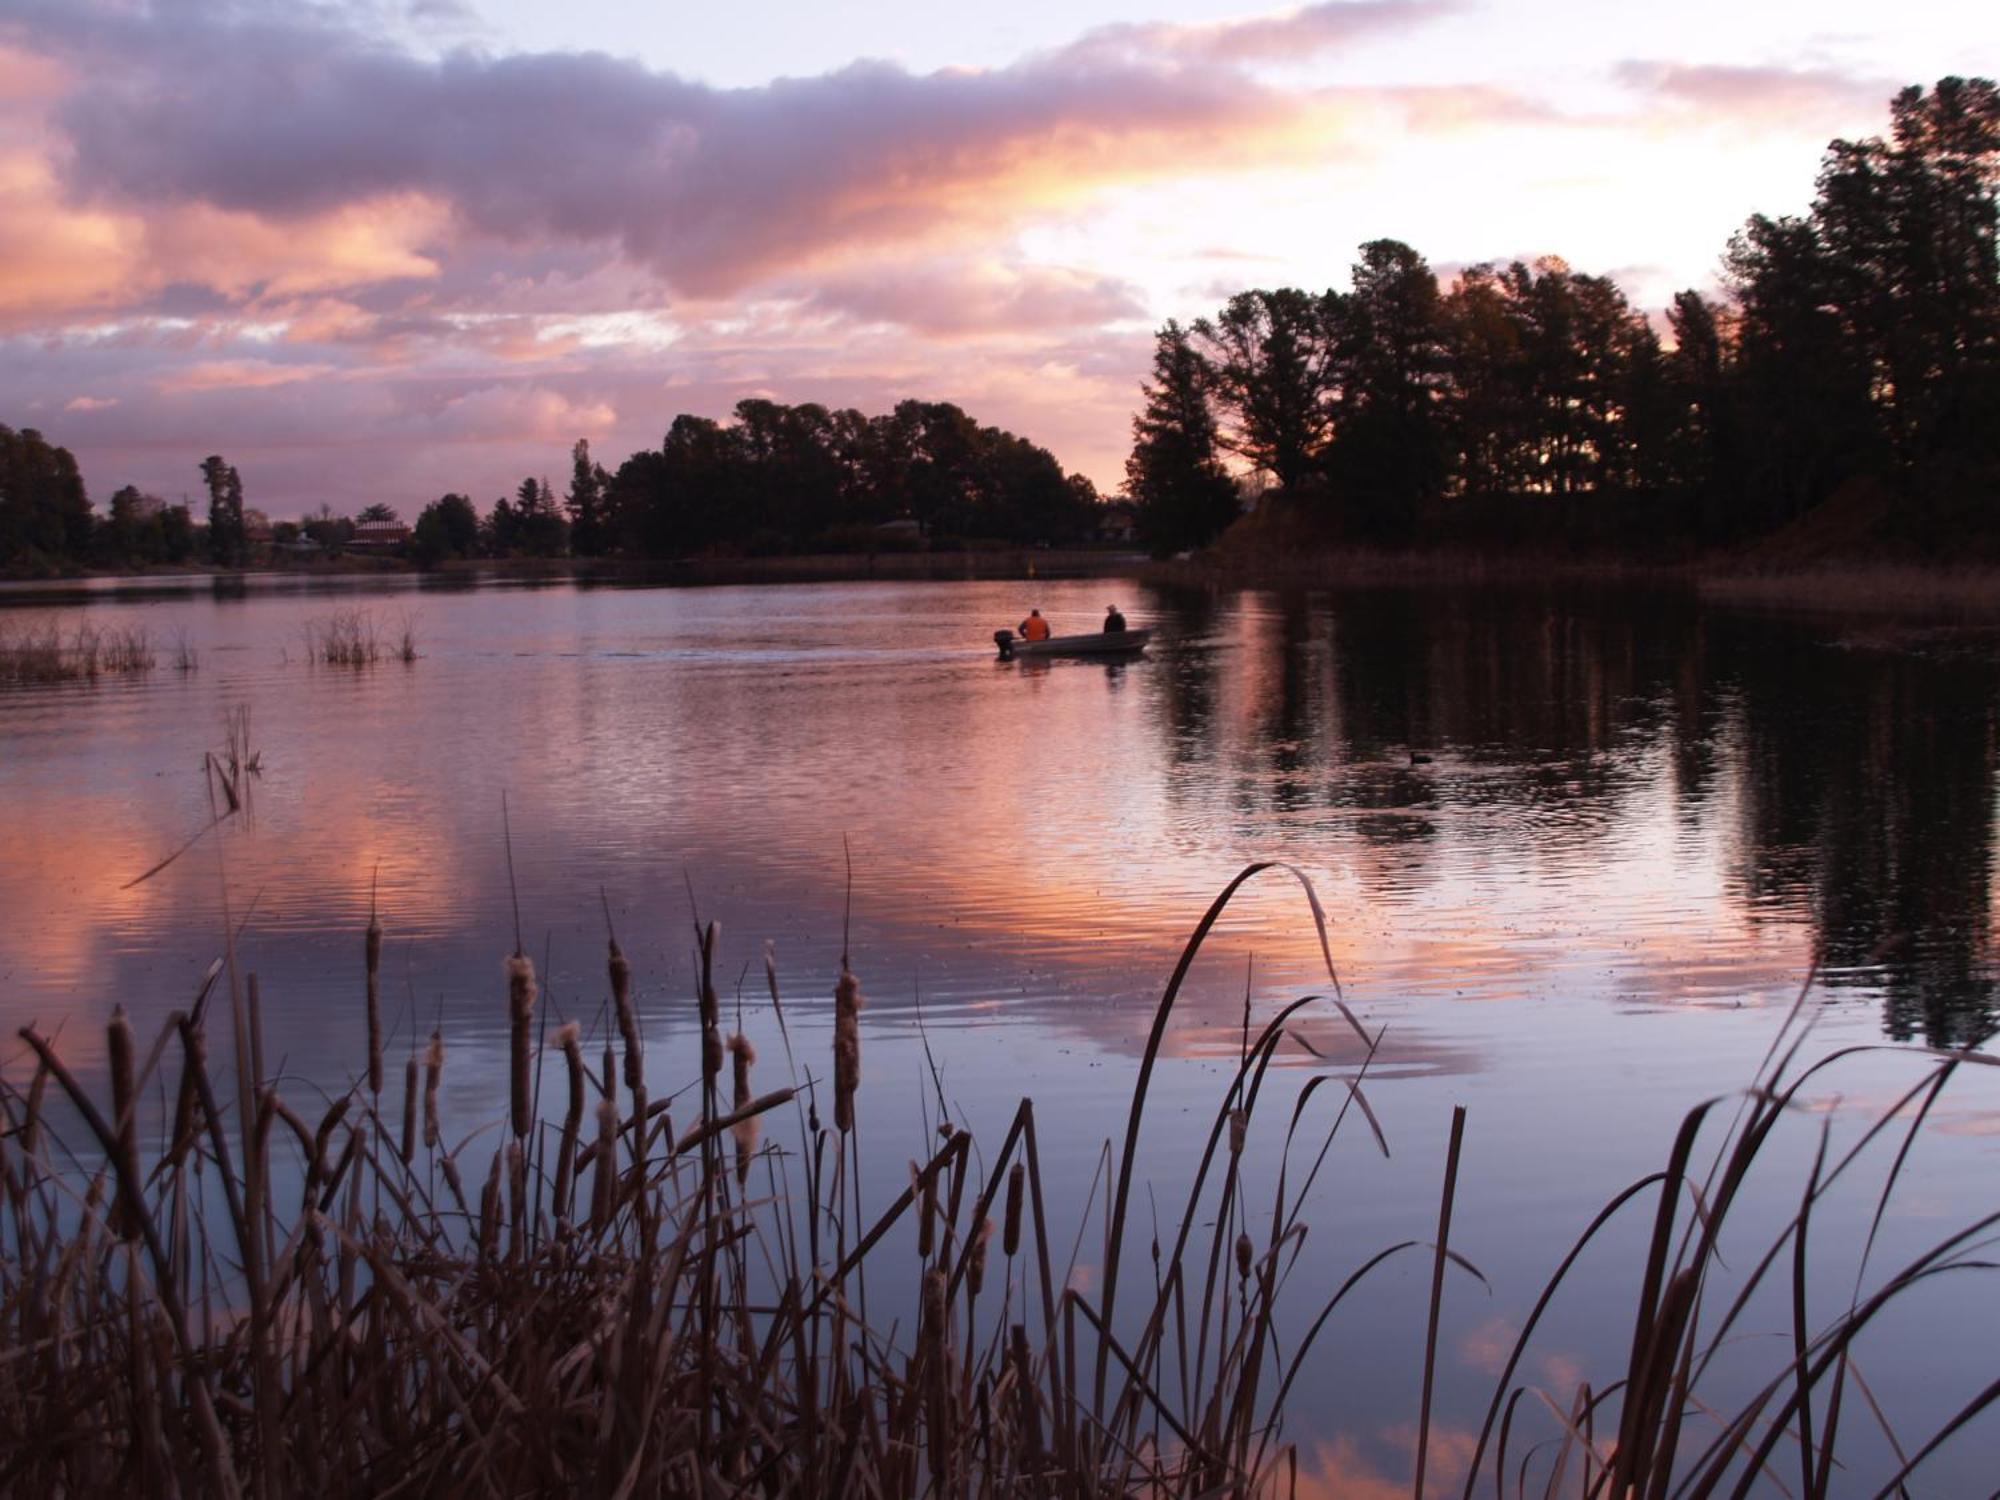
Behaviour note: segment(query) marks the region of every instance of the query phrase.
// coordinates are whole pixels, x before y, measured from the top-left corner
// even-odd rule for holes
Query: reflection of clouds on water
[[[257,827],[226,840],[228,876],[269,982],[304,1005],[346,1003],[344,963],[377,870],[391,939],[433,948],[401,977],[428,1005],[484,1003],[454,970],[512,936],[498,804],[509,795],[523,913],[581,1005],[597,989],[597,887],[668,993],[686,962],[686,894],[779,948],[813,998],[841,918],[844,841],[855,853],[856,944],[889,1013],[919,984],[939,1019],[1036,1026],[1130,1052],[1195,915],[1245,860],[1276,854],[1311,870],[1331,917],[1335,964],[1357,1000],[1434,1039],[1460,1028],[1436,1001],[1611,1002],[1633,1009],[1775,995],[1821,950],[1836,988],[1886,993],[1898,1031],[1962,1036],[1989,1004],[1992,667],[1827,651],[1794,627],[1706,614],[1675,598],[1390,590],[1319,596],[1126,590],[1159,642],[1140,663],[993,667],[983,639],[1032,595],[1048,610],[1096,619],[1100,582],[651,590],[455,590],[426,593],[417,668],[334,675],[279,665],[274,646],[333,605],[324,591],[145,597],[93,606],[189,633],[215,670],[120,692],[14,697],[0,792],[22,810],[0,889],[22,920],[0,942],[12,978],[44,996],[130,982],[149,956],[215,949],[220,904],[214,860],[188,860],[133,898],[114,898],[106,872],[145,867],[200,814],[189,763],[233,702],[248,702],[266,756]],[[1316,942],[1296,900],[1250,892],[1217,931],[1168,1042],[1177,1055],[1217,1054],[1251,959],[1260,997],[1306,992],[1317,981]],[[1469,1066],[1469,1044],[1434,1042],[1429,1068]]]

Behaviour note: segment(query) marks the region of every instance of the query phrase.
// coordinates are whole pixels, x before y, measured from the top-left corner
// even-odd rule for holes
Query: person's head
[[[1040,613],[1038,608],[1031,608],[1031,617],[1039,617]]]
[[[1107,614],[1114,614],[1118,613],[1117,605],[1113,604],[1111,605],[1107,605]]]

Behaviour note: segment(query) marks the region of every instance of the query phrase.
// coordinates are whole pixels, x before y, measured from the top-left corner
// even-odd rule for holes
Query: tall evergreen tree
[[[1140,532],[1156,556],[1207,545],[1236,515],[1235,485],[1220,462],[1218,428],[1209,397],[1210,373],[1188,330],[1172,319],[1157,333],[1150,381],[1142,386],[1145,406],[1133,420],[1134,445],[1126,463],[1127,492],[1138,508]]]
[[[1445,475],[1444,439],[1436,409],[1445,367],[1441,298],[1436,278],[1421,254],[1397,240],[1376,240],[1363,245],[1347,295],[1328,295],[1333,337],[1333,384],[1337,394],[1329,465],[1340,504],[1372,533],[1407,535],[1419,505],[1442,491]]]
[[[209,455],[199,466],[209,493],[208,534],[211,560],[220,567],[240,567],[247,559],[247,539],[244,522],[242,485],[236,470],[218,455]]]
[[[592,461],[588,440],[579,438],[572,448],[572,476],[565,504],[570,530],[570,549],[576,556],[599,556],[611,550],[615,538],[607,507],[609,479],[604,470]]]

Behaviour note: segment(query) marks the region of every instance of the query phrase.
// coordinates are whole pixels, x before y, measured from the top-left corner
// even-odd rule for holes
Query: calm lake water
[[[292,1088],[344,1088],[363,1062],[361,951],[372,893],[387,933],[383,987],[402,1042],[440,1020],[451,1047],[446,1106],[468,1128],[505,1107],[502,961],[516,930],[502,831],[510,827],[521,930],[559,1011],[593,1022],[603,1001],[604,905],[641,981],[657,1093],[695,1075],[691,909],[718,920],[748,1030],[775,1041],[761,965],[772,943],[800,1061],[822,1075],[852,862],[850,950],[866,991],[863,1125],[885,1201],[937,1112],[926,1040],[950,1110],[993,1141],[1020,1096],[1033,1093],[1063,1210],[1079,1224],[1105,1138],[1117,1134],[1157,997],[1206,903],[1250,859],[1293,861],[1318,889],[1344,994],[1368,1026],[1388,1028],[1368,1089],[1393,1154],[1344,1134],[1317,1189],[1302,1288],[1334,1282],[1383,1245],[1432,1233],[1451,1106],[1470,1110],[1453,1241],[1491,1280],[1451,1285],[1441,1397],[1446,1467],[1542,1279],[1602,1201],[1660,1161],[1686,1108],[1748,1082],[1803,983],[1819,1020],[1807,1054],[1890,1040],[1956,1047],[1994,1024],[1996,760],[2000,675],[1990,653],[1906,646],[1625,589],[1182,593],[1097,581],[652,590],[571,587],[9,591],[0,604],[190,641],[201,667],[91,685],[0,689],[0,1021],[62,1028],[65,1055],[94,1072],[110,1007],[123,1002],[144,1035],[189,998],[232,923]],[[1276,873],[1251,883],[1202,953],[1171,1024],[1143,1159],[1167,1196],[1236,1059],[1244,1016],[1327,986],[1308,906]],[[1408,1473],[1429,1269],[1414,1256],[1328,1334],[1326,1368],[1298,1408],[1308,1467],[1336,1493]],[[1993,1376],[2000,1323],[1988,1285],[1913,1299],[1896,1330],[1862,1346],[1862,1369],[1900,1431],[1920,1438]],[[1946,1096],[1901,1188],[1881,1265],[2000,1205],[2000,1088],[1975,1068]],[[1567,1408],[1578,1373],[1614,1380],[1602,1354],[1626,1334],[1643,1219],[1610,1231],[1590,1282],[1559,1300],[1527,1371]],[[1841,1144],[1918,1073],[1909,1059],[1869,1054],[1827,1073],[1774,1155],[1751,1217],[1789,1214],[1823,1123]],[[1091,628],[1114,599],[1157,643],[1133,662],[996,663],[989,636],[1037,603],[1061,631]],[[201,762],[241,707],[263,766],[249,811],[133,886],[209,818]],[[411,620],[421,659],[350,672],[305,663],[307,622],[359,606],[390,632]],[[1258,1127],[1276,1152],[1292,1098],[1316,1068],[1351,1072],[1360,1050],[1331,1010],[1317,1006],[1284,1056]],[[1827,1312],[1844,1306],[1872,1200],[1858,1193],[1823,1219]],[[1935,1493],[1966,1493],[1990,1468],[1962,1455]],[[1784,1345],[1746,1343],[1745,1366],[1765,1373]],[[1086,1233],[1076,1275],[1096,1272]]]

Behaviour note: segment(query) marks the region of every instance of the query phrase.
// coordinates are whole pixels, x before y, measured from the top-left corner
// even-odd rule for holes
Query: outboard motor
[[[1011,659],[1013,655],[1014,632],[1008,629],[1002,628],[994,632],[993,639],[998,649],[1000,659],[1005,660]]]

